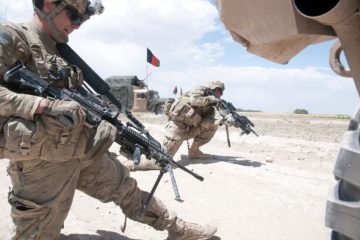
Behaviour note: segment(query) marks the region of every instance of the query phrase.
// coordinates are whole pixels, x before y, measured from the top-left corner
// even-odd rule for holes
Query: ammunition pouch
[[[37,126],[36,122],[20,118],[10,118],[7,122],[3,127],[5,144],[4,147],[4,157],[13,160],[29,160],[40,156],[41,148],[44,141],[46,141],[47,137],[44,133],[44,127],[39,125]]]
[[[184,119],[184,122],[188,125],[195,127],[197,127],[201,121],[202,119],[201,115],[199,115],[193,107],[189,107],[191,108],[186,112]]]
[[[168,116],[169,116],[170,110],[172,105],[175,101],[175,99],[171,98],[170,98],[166,100],[164,104],[164,114]]]
[[[181,121],[185,123],[187,125],[194,127],[198,126],[202,119],[201,115],[197,113],[197,111],[188,103],[180,101],[178,101],[178,102],[174,104],[172,111],[170,111],[169,117],[174,120]]]
[[[28,120],[21,118],[10,118],[3,127],[4,137],[5,142],[3,152],[3,157],[15,161],[39,159],[50,161],[66,161],[76,157],[82,157],[84,154],[84,147],[79,146],[79,142],[83,128],[81,126],[77,128],[67,128],[54,118],[42,116],[42,118],[35,121]]]

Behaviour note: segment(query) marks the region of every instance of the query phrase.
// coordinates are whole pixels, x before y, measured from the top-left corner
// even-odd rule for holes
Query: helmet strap
[[[62,11],[67,5],[65,2],[60,2],[60,4],[55,7],[48,15],[44,14],[41,10],[34,6],[34,10],[38,16],[46,21],[51,31],[53,37],[57,42],[64,43],[68,41],[68,38],[58,31],[54,25],[52,19]]]

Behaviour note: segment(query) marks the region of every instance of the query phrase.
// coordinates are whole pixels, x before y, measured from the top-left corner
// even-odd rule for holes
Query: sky
[[[140,79],[146,79],[149,88],[159,91],[161,97],[175,97],[173,90],[175,86],[185,92],[198,85],[204,84],[210,80],[222,80],[225,84],[225,91],[222,98],[233,103],[238,108],[268,112],[289,113],[297,109],[305,109],[314,114],[343,114],[352,115],[357,108],[359,96],[352,79],[340,77],[332,71],[328,64],[329,50],[334,41],[309,46],[295,57],[286,65],[276,64],[247,52],[243,46],[233,41],[229,33],[219,19],[219,13],[213,0],[153,0],[149,1],[139,0],[102,0],[106,10],[102,15],[93,17],[70,35],[69,45],[103,78],[119,75],[136,75]],[[13,22],[28,22],[33,14],[31,0],[0,0],[0,18]],[[146,62],[146,51],[148,47],[160,61],[160,67],[154,67]]]

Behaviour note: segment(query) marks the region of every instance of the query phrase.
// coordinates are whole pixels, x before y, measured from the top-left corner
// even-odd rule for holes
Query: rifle
[[[222,100],[218,103],[217,107],[222,110],[220,113],[223,117],[230,113],[234,119],[235,124],[233,125],[236,127],[241,129],[242,131],[240,135],[252,133],[258,137],[259,135],[251,128],[256,126],[246,117],[247,116],[240,115],[236,112],[236,108],[233,105],[233,104],[224,100]]]
[[[97,127],[101,120],[105,120],[115,126],[117,130],[115,140],[121,147],[121,153],[133,154],[133,159],[135,163],[139,163],[141,155],[144,154],[147,159],[155,159],[157,164],[161,167],[160,173],[143,206],[143,211],[146,209],[164,173],[168,171],[172,172],[171,167],[177,167],[188,173],[197,179],[203,182],[204,178],[174,161],[171,155],[167,154],[161,146],[161,144],[157,141],[147,132],[146,133],[130,122],[127,122],[125,126],[118,118],[119,113],[110,108],[105,102],[82,88],[78,90],[72,89],[59,89],[37,75],[28,69],[23,67],[21,63],[16,63],[14,67],[7,71],[4,75],[4,79],[5,83],[16,86],[20,89],[26,89],[30,91],[35,95],[40,96],[45,96],[62,100],[70,100],[78,102],[87,112],[86,120],[86,124],[92,127]],[[65,119],[63,123],[67,126],[69,121]]]
[[[220,101],[214,106],[217,108],[224,120],[228,114],[231,114],[234,120],[234,125],[236,128],[240,128],[242,131],[240,135],[252,133],[258,137],[259,135],[251,128],[256,126],[245,116],[241,115],[239,115],[236,111],[236,109],[233,104],[222,99],[220,99]],[[214,90],[209,90],[208,89],[207,94],[212,95],[216,97],[215,92]],[[230,148],[230,142],[229,137],[228,128],[226,128],[227,134],[228,144]]]
[[[236,128],[240,128],[242,131],[240,135],[252,133],[258,137],[259,135],[251,128],[256,126],[245,116],[241,115],[240,115],[236,112],[236,108],[234,107],[232,103],[226,101],[221,99],[219,103],[216,106],[220,113],[223,118],[225,118],[227,114],[231,114],[234,120],[234,125]]]
[[[224,121],[228,113],[229,115],[230,113],[234,120],[234,127],[239,128],[243,131],[240,134],[240,136],[244,134],[248,134],[252,133],[258,137],[258,134],[251,128],[256,126],[245,116],[241,115],[239,115],[236,111],[236,109],[233,104],[224,100],[220,99],[220,100],[215,106],[219,111]],[[225,124],[226,133],[227,139],[228,147],[231,147],[230,139],[229,136],[228,125]],[[209,93],[215,96],[214,92],[213,91],[209,91]]]

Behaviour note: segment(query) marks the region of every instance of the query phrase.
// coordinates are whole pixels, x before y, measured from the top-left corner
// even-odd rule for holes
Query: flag
[[[177,92],[177,86],[175,86],[173,90],[173,94],[175,94],[176,96]]]
[[[161,66],[160,65],[160,62],[158,58],[147,48],[147,62],[148,62],[153,65],[157,67]]]

